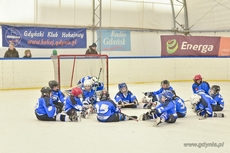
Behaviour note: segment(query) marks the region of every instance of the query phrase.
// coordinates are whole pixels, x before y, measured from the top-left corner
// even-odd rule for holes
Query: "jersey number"
[[[185,107],[185,105],[181,100],[180,98],[178,101],[181,105],[181,109],[184,109]]]
[[[100,114],[106,114],[104,113],[108,112],[108,105],[104,104],[103,103],[100,107],[97,103],[96,105],[97,113]]]

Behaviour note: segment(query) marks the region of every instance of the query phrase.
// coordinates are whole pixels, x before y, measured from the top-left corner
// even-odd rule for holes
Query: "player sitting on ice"
[[[140,120],[144,120],[155,119],[154,125],[152,126],[157,126],[164,122],[170,123],[174,123],[178,117],[176,111],[175,105],[173,99],[174,95],[171,90],[165,90],[161,95],[161,103],[155,108],[150,110],[149,112],[145,113],[140,116]]]
[[[224,114],[222,113],[214,113],[211,106],[211,103],[213,103],[213,99],[209,97],[208,96],[207,94],[199,92],[199,94],[193,94],[190,98],[190,102],[194,107],[194,112],[198,115],[196,116],[201,116],[202,118],[213,117],[224,117]]]
[[[90,115],[89,114],[93,113],[94,109],[94,103],[95,105],[97,101],[97,97],[95,89],[94,91],[92,87],[93,83],[92,80],[87,80],[84,82],[83,97],[83,107],[86,112],[87,112],[87,116],[82,116],[85,118],[86,118]]]
[[[128,90],[128,88],[126,84],[127,83],[121,83],[119,84],[118,85],[119,92],[115,95],[114,100],[115,98],[115,100],[118,104],[119,105],[123,108],[137,108],[138,102],[136,96],[132,94],[132,92]]]
[[[76,115],[77,113],[77,117],[79,121],[82,113],[83,113],[82,111],[82,107],[83,105],[81,101],[82,97],[82,92],[81,88],[76,87],[72,89],[71,94],[71,95],[66,98],[65,109],[65,111],[69,116],[73,111]]]
[[[63,93],[59,90],[59,83],[55,80],[51,80],[50,82],[49,80],[49,84],[48,82],[50,88],[52,89],[52,99],[55,106],[61,109],[63,108],[65,101],[65,97]]]
[[[154,103],[151,102],[161,101],[160,100],[160,98],[159,98],[161,94],[162,93],[166,90],[172,90],[174,89],[170,86],[170,82],[167,80],[163,80],[161,83],[161,87],[158,91],[150,92],[144,92],[145,97],[142,100],[143,103],[145,103],[143,107],[144,108],[150,109]],[[148,101],[145,100],[148,99]],[[152,100],[149,100],[150,99]]]
[[[213,85],[210,90],[210,94],[213,99],[217,102],[217,105],[214,106],[213,104],[212,107],[213,111],[222,111],[224,108],[224,101],[222,97],[219,93],[220,91],[220,86],[217,85]]]
[[[199,90],[204,90],[206,94],[209,94],[210,86],[208,82],[204,81],[202,81],[202,78],[200,74],[196,75],[195,74],[193,81],[194,79],[194,82],[192,86],[193,93],[197,93],[195,92]]]
[[[108,92],[106,91],[102,91],[100,97],[100,101],[96,103],[95,108],[96,106],[97,114],[97,120],[100,122],[115,122],[124,121],[128,120],[137,119],[137,116],[129,116],[131,117],[124,115],[126,114],[121,113],[120,110],[114,101],[111,100]]]
[[[35,108],[35,114],[38,120],[45,121],[76,121],[77,117],[77,114],[75,112],[71,111],[70,110],[69,115],[60,114],[61,110],[58,108],[56,108],[51,97],[51,92],[52,94],[51,88],[47,87],[42,87],[41,90],[41,98],[39,98],[37,104]]]
[[[173,101],[175,102],[176,106],[176,111],[178,118],[182,118],[186,116],[187,110],[187,109],[185,105],[184,100],[178,96],[176,94],[175,90],[172,90],[172,92],[174,96],[173,97]]]

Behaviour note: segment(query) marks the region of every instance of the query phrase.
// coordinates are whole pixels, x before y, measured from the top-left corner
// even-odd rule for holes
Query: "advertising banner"
[[[35,27],[24,27],[6,26],[2,26],[2,41],[3,47],[8,47],[10,42],[14,43],[16,47],[27,48],[86,48],[86,29],[82,28],[73,29],[63,28],[57,28]]]
[[[190,36],[172,35],[165,35],[161,36],[161,56],[218,56],[219,49],[220,45],[220,37],[197,36]]]
[[[131,50],[130,37],[130,31],[126,30],[101,30],[101,37],[102,43],[101,50],[104,51],[129,51]],[[97,31],[98,37],[100,36],[100,31]],[[100,50],[100,45],[98,45],[98,46]]]

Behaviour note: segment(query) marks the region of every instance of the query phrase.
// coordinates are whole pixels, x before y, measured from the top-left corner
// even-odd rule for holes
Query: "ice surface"
[[[75,153],[136,153],[159,153],[163,152],[174,153],[193,153],[197,152],[220,153],[228,153],[230,149],[230,123],[229,116],[230,105],[228,104],[230,100],[230,82],[210,82],[211,85],[218,84],[221,86],[221,93],[225,101],[225,107],[224,112],[227,118],[210,118],[199,121],[197,116],[191,110],[187,102],[188,112],[185,118],[179,119],[173,124],[164,123],[159,127],[153,127],[153,121],[130,121],[114,123],[99,123],[96,119],[96,115],[92,114],[88,119],[84,119],[80,122],[43,122],[36,119],[34,112],[34,107],[40,94],[40,90],[0,91],[0,107],[1,111],[0,120],[0,153]],[[128,84],[129,89],[137,96],[139,100],[143,97],[142,91],[153,91],[159,89],[160,85],[157,83],[152,84]],[[171,85],[176,90],[177,94],[185,100],[189,99],[192,93],[191,86],[192,82],[184,82],[176,83],[172,82]],[[205,143],[220,143],[224,142],[224,146],[219,148],[215,147],[200,148],[196,147],[184,147],[184,143]],[[143,109],[122,109],[123,112],[129,115],[139,115],[147,111]],[[117,86],[110,86],[110,92],[112,98],[117,93]]]

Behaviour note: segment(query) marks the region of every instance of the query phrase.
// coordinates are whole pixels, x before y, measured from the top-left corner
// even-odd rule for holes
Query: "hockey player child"
[[[209,96],[206,94],[193,94],[190,98],[190,103],[195,106],[194,112],[198,115],[196,116],[200,116],[202,117],[198,119],[204,119],[208,117],[224,117],[224,114],[222,113],[214,113],[212,109],[211,104],[213,99],[206,96]]]
[[[161,87],[158,91],[150,92],[144,92],[145,97],[149,97],[152,98],[152,102],[159,101],[160,101],[160,94],[166,90],[172,90],[174,89],[170,86],[170,82],[167,80],[163,80],[161,83]],[[143,108],[147,108],[150,109],[152,105],[152,103],[147,103],[145,104],[144,104]],[[144,97],[143,99],[145,99]]]
[[[100,101],[96,103],[95,108],[96,106],[97,114],[97,120],[100,122],[115,122],[124,121],[128,120],[137,119],[137,116],[129,116],[131,117],[124,115],[126,114],[121,113],[119,109],[115,103],[111,100],[108,92],[103,90],[100,96]]]
[[[213,111],[222,111],[224,108],[224,101],[222,97],[219,93],[220,91],[220,86],[216,85],[213,85],[210,90],[210,95],[217,103],[218,104],[214,106],[212,105],[211,104]]]
[[[119,105],[123,108],[137,108],[138,102],[136,96],[132,94],[132,92],[128,90],[127,84],[125,83],[122,83],[118,84],[118,86],[119,91],[115,96],[114,98],[115,100],[118,104]]]
[[[51,88],[47,87],[42,87],[41,90],[41,98],[39,98],[37,104],[35,108],[35,114],[38,120],[45,121],[76,121],[77,117],[77,114],[73,111],[69,112],[69,115],[60,114],[61,110],[60,109],[55,107],[51,98],[51,92],[52,94]]]
[[[182,118],[186,116],[187,110],[186,106],[185,105],[184,100],[178,96],[176,94],[175,90],[172,90],[172,92],[174,96],[173,95],[173,100],[175,103],[176,107],[176,111],[178,118]]]
[[[55,80],[51,80],[50,82],[49,80],[49,84],[48,82],[50,88],[52,89],[52,99],[55,106],[61,109],[63,108],[65,101],[65,97],[63,93],[59,90],[59,83]]]
[[[197,90],[204,90],[206,94],[209,94],[210,86],[208,82],[204,81],[202,81],[202,78],[200,74],[196,75],[195,75],[193,79],[194,81],[193,85],[192,86],[193,93],[196,93]]]
[[[77,116],[79,119],[79,121],[82,113],[83,113],[82,111],[82,107],[83,105],[81,101],[82,97],[82,92],[81,88],[76,87],[72,89],[71,94],[71,95],[66,98],[65,108],[65,112],[69,115],[73,112],[76,112],[74,113],[78,115]]]
[[[157,126],[164,122],[170,123],[174,123],[178,117],[176,111],[175,105],[173,101],[173,98],[174,94],[169,90],[165,90],[161,95],[161,103],[156,108],[152,109],[148,112],[140,116],[140,120],[142,120],[155,119],[154,125],[152,126]]]
[[[97,101],[97,97],[96,92],[97,91],[93,90],[92,85],[93,84],[92,80],[87,80],[84,82],[83,97],[83,107],[85,112],[86,110],[87,116],[88,118],[89,114],[93,113],[94,109],[94,105]]]

